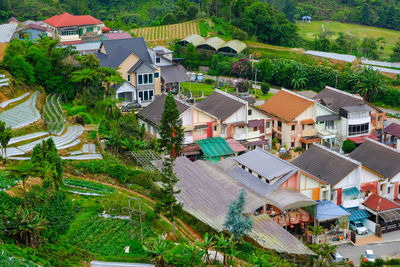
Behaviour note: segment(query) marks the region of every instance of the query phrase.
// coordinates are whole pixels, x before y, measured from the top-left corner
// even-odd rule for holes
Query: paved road
[[[338,251],[346,258],[348,258],[353,261],[357,267],[360,263],[360,257],[366,249],[371,249],[374,251],[376,258],[392,257],[400,253],[400,241],[395,242],[387,243],[372,244],[361,246],[354,246],[351,244],[345,244],[338,246]]]

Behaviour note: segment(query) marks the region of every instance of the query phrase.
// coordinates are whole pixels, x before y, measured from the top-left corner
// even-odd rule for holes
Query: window
[[[253,127],[253,131],[257,131],[257,127]]]
[[[156,63],[160,63],[161,61],[161,60],[160,56],[156,56]]]
[[[334,127],[334,121],[326,121],[325,124],[325,128],[328,129],[333,129]]]
[[[363,134],[365,134],[369,133],[369,123],[365,123],[363,124],[353,125],[349,125],[348,128],[348,135],[351,136]]]
[[[131,77],[129,73],[127,76],[127,81],[130,82],[131,81]]]
[[[278,121],[278,127],[282,127],[282,122],[280,121]]]
[[[295,142],[291,142],[291,147],[294,148],[295,146]]]
[[[140,85],[149,84],[153,84],[153,74],[138,74],[138,84]]]
[[[391,189],[390,185],[387,189],[387,193],[390,194]]]
[[[262,176],[260,175],[257,176],[259,177],[257,178],[262,179]]]
[[[249,108],[248,113],[249,116],[252,115],[252,110],[250,109]]]
[[[295,129],[295,125],[292,125],[291,128],[292,131],[296,130]]]
[[[380,187],[380,191],[383,191],[383,188],[384,184],[381,184]]]
[[[270,128],[270,122],[266,122],[266,128]]]
[[[159,72],[155,72],[154,74],[154,78],[159,78]]]
[[[80,32],[77,30],[63,30],[62,32],[61,30],[61,35],[65,36],[72,35],[76,35]]]
[[[217,131],[217,125],[214,125],[214,131]]]
[[[93,27],[87,27],[87,32],[93,32]]]
[[[154,91],[152,90],[142,90],[144,91],[139,91],[139,98],[141,101],[145,101],[152,100],[154,93]]]

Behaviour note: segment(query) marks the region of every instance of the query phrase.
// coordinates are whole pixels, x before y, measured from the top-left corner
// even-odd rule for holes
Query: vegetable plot
[[[44,107],[43,112],[44,118],[48,126],[49,132],[56,135],[60,135],[64,130],[65,129],[63,112],[60,103],[59,98],[56,97],[56,95],[48,95],[46,99],[46,103]]]

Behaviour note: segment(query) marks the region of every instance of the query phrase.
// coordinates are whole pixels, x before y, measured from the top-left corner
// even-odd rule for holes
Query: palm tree
[[[382,80],[382,74],[377,71],[373,70],[372,67],[366,67],[359,71],[358,73],[355,77],[356,81],[357,81],[354,87],[354,90],[361,95],[364,99],[368,101],[370,100],[376,95],[384,91],[385,87]]]
[[[207,231],[204,235],[203,240],[203,242],[197,242],[198,246],[199,246],[204,250],[206,257],[206,264],[210,263],[209,262],[209,249],[213,246],[215,245],[216,241],[214,241],[214,237],[212,236],[210,237]]]
[[[72,73],[71,80],[72,82],[82,84],[83,88],[83,97],[85,104],[86,102],[86,94],[87,88],[90,84],[90,83],[94,81],[95,78],[98,74],[96,70],[92,69],[85,68],[80,70],[79,70]]]
[[[326,230],[321,226],[319,225],[315,227],[311,225],[309,225],[309,228],[308,233],[312,234],[314,237],[315,243],[319,243],[319,235],[320,235]]]
[[[223,265],[224,265],[231,261],[232,257],[235,253],[234,246],[238,242],[234,241],[234,237],[232,234],[227,240],[222,232],[220,236],[216,235],[215,234],[216,244],[216,248],[223,253]],[[217,253],[215,253],[214,263],[215,262],[216,262]]]
[[[35,165],[30,161],[20,161],[14,166],[7,169],[11,172],[11,174],[21,178],[23,186],[25,201],[26,199],[26,181],[31,175],[35,175],[38,171]]]
[[[189,266],[199,266],[201,262],[202,256],[204,255],[205,251],[200,249],[196,244],[191,245],[190,243],[185,243],[184,246],[187,253],[189,257]]]
[[[104,77],[105,93],[105,97],[110,97],[110,89],[111,85],[116,85],[125,81],[121,76],[121,75],[117,69],[112,69],[109,67],[102,67],[101,70],[101,72]]]
[[[12,131],[11,127],[6,127],[6,124],[2,121],[0,121],[0,143],[2,147],[3,153],[2,153],[6,163],[7,161],[7,146],[12,136]]]

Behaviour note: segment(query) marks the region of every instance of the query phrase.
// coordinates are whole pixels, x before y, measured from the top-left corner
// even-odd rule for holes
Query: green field
[[[376,39],[380,37],[384,37],[386,42],[385,47],[385,51],[391,51],[394,46],[396,42],[400,37],[400,31],[391,30],[380,28],[366,26],[355,24],[350,24],[337,22],[323,21],[314,21],[310,23],[297,22],[297,26],[299,27],[299,34],[305,39],[312,40],[315,36],[323,31],[323,24],[325,31],[329,30],[335,33],[335,37],[337,37],[339,32],[359,37],[361,39],[367,37],[371,37]]]

